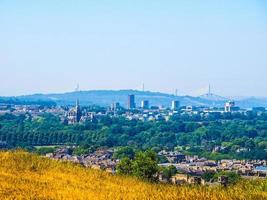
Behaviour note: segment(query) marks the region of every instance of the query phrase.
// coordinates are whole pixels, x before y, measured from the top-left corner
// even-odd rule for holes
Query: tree
[[[125,158],[122,158],[116,167],[117,173],[120,174],[128,175],[132,175],[133,171],[133,165],[132,160],[131,160],[127,157],[123,157]]]
[[[144,152],[139,152],[137,153],[135,158],[133,161],[133,175],[137,176],[139,178],[146,180],[152,181],[156,180],[156,176],[159,171],[158,163],[157,159],[157,155],[152,150],[148,150]]]
[[[55,149],[54,147],[41,147],[37,149],[36,152],[36,153],[40,155],[44,155],[48,153],[52,153],[56,150]]]
[[[236,174],[238,173],[232,172],[223,171],[219,173],[214,176],[214,178],[218,179],[219,176],[224,176],[228,177],[228,180],[229,184],[235,184],[241,179],[240,175]]]
[[[135,152],[133,148],[128,146],[124,147],[122,147],[117,149],[114,154],[113,157],[117,159],[121,159],[127,157],[131,159],[133,159],[135,155]]]
[[[213,179],[215,174],[211,172],[205,172],[201,177],[207,182],[211,181]]]

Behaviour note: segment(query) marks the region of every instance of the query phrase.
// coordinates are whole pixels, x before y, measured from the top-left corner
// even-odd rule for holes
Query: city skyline
[[[267,193],[267,0],[73,0],[0,0],[0,177],[0,199],[149,199],[153,200],[176,199],[212,199],[216,200],[241,199],[266,199]]]
[[[80,83],[80,90],[104,90],[135,89],[142,90],[144,82],[146,90],[174,94],[176,88],[178,95],[196,96],[207,93],[207,87],[211,83],[213,93],[223,96],[267,96],[266,70],[267,44],[267,4],[264,0],[246,1],[238,0],[234,2],[229,0],[223,1],[175,1],[171,0],[166,3],[159,1],[106,1],[80,1],[76,4],[69,0],[62,3],[48,0],[44,2],[28,1],[0,1],[0,66],[2,75],[0,89],[0,96],[13,96],[40,93],[57,93],[73,91],[76,84]]]

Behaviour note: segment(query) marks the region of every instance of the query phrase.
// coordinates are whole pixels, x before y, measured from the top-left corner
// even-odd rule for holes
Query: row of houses
[[[71,152],[69,148],[61,148],[52,153],[50,153],[46,154],[46,157],[58,160],[64,161],[68,161],[83,165],[83,166],[91,168],[104,170],[113,173],[115,173],[115,168],[119,160],[113,159],[113,150],[103,150],[105,149],[95,151],[95,152],[80,156],[71,155]]]

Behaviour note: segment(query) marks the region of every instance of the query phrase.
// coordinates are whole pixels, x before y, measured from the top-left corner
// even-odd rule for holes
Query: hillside
[[[57,94],[38,94],[23,96],[19,96],[15,98],[24,101],[53,101],[60,105],[65,105],[74,104],[77,99],[79,99],[82,105],[90,105],[94,104],[102,106],[108,106],[115,102],[119,102],[122,106],[127,107],[127,99],[129,94],[133,94],[136,95],[136,102],[139,107],[141,100],[149,100],[151,105],[159,105],[170,106],[172,100],[179,100],[182,105],[195,105],[200,106],[209,104],[209,101],[197,97],[185,96],[176,96],[168,94],[163,93],[146,91],[128,90],[116,90],[118,91],[110,90],[93,90],[89,91],[72,92]]]
[[[142,100],[149,100],[151,105],[161,105],[165,106],[170,107],[172,100],[180,100],[181,105],[206,106],[212,106],[221,107],[229,98],[222,97],[215,94],[209,95],[202,95],[198,97],[186,96],[177,96],[169,94],[164,93],[147,91],[129,90],[92,90],[88,91],[83,91],[63,93],[53,94],[38,94],[28,95],[13,97],[0,97],[0,103],[12,103],[23,104],[27,103],[32,104],[33,102],[40,103],[56,103],[59,105],[73,105],[78,98],[82,105],[90,105],[94,104],[102,106],[109,106],[111,103],[118,102],[123,106],[126,106],[127,102],[127,96],[130,94],[135,94],[137,106],[139,106]],[[248,108],[262,106],[267,107],[267,98],[259,98],[251,97],[249,98],[233,98],[236,102],[237,106]]]
[[[176,186],[146,183],[130,177],[122,177],[108,174],[97,170],[87,169],[68,163],[64,163],[50,160],[33,155],[25,152],[18,151],[16,152],[0,152],[0,199],[153,199],[168,199],[195,200],[199,199],[203,200],[210,199],[216,200],[247,199],[267,199],[267,181],[247,182],[240,183],[239,185],[229,187],[229,189],[223,189],[219,187],[198,187]]]

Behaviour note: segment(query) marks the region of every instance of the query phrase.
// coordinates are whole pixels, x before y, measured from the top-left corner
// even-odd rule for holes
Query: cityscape
[[[0,0],[0,200],[267,200],[267,4],[267,0],[167,0],[86,0],[72,1]]]
[[[150,105],[149,99],[141,100],[140,105],[137,105],[135,99],[137,95],[131,94],[127,96],[127,102],[125,102],[126,107],[124,107],[118,102],[113,102],[110,106],[106,107],[99,106],[101,112],[92,111],[92,105],[88,104],[88,105],[81,106],[78,99],[76,100],[75,105],[66,105],[60,106],[52,105],[45,106],[36,104],[30,105],[22,105],[11,102],[12,103],[0,103],[0,114],[4,114],[11,113],[16,115],[25,114],[29,114],[34,118],[39,116],[45,113],[50,113],[59,116],[63,122],[68,124],[83,123],[87,121],[92,121],[103,116],[107,116],[116,117],[121,116],[127,119],[131,120],[152,121],[163,120],[168,121],[170,117],[177,115],[175,114],[184,115],[198,115],[205,118],[211,116],[218,116],[229,113],[234,113],[238,114],[247,115],[253,114],[260,115],[266,111],[265,107],[242,108],[236,105],[235,101],[225,101],[224,107],[204,106],[181,105],[181,103],[177,100],[173,100],[169,102],[169,107],[162,105]]]
[[[10,114],[19,116],[25,114],[28,118],[35,119],[41,118],[45,114],[51,114],[60,118],[61,123],[70,126],[77,124],[96,123],[107,117],[115,119],[120,117],[130,121],[153,122],[159,122],[172,120],[176,117],[190,117],[200,124],[204,121],[221,120],[230,120],[246,118],[253,119],[254,117],[267,116],[267,112],[265,107],[254,107],[250,109],[239,108],[234,101],[226,101],[224,107],[190,106],[182,106],[178,100],[174,100],[169,103],[169,107],[150,105],[149,99],[141,100],[140,106],[135,102],[136,95],[130,93],[127,97],[126,108],[121,106],[119,102],[114,102],[108,107],[100,107],[89,105],[85,106],[81,106],[77,98],[75,105],[66,106],[60,106],[50,105],[46,106],[40,105],[23,105],[7,104],[1,103],[0,108],[0,115],[5,115]],[[159,173],[159,182],[170,182],[176,184],[202,184],[206,185],[217,184],[227,184],[224,182],[209,181],[202,178],[204,173],[217,173],[223,171],[228,171],[236,173],[247,179],[257,178],[267,178],[267,160],[249,160],[229,159],[213,160],[195,155],[186,155],[177,149],[171,151],[163,149],[157,153],[160,156],[164,156],[165,162],[159,164],[160,167],[167,167],[174,166],[180,172],[168,178]],[[80,164],[86,167],[101,169],[113,174],[116,173],[116,167],[120,160],[113,156],[117,149],[111,148],[101,148],[92,153],[81,155],[72,155],[73,149],[78,148],[74,145],[58,145],[54,152],[43,155],[46,157],[58,160],[62,160]],[[214,146],[211,152],[222,152],[227,147],[219,146]],[[245,148],[238,148],[237,152],[249,150]],[[5,147],[5,141],[1,140],[1,146]]]

